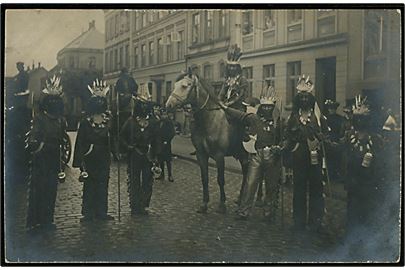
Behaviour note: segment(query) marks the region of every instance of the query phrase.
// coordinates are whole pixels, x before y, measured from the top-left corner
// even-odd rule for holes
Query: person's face
[[[264,104],[260,105],[260,116],[268,120],[272,119],[274,107],[274,105],[267,104]]]
[[[310,94],[308,93],[301,93],[300,95],[300,99],[301,107],[304,109],[309,109],[310,105]]]
[[[228,68],[228,72],[231,77],[236,76],[238,71],[238,69],[236,65],[229,65]]]

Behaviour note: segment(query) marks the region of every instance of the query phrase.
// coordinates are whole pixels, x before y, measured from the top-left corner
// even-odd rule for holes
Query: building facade
[[[177,75],[188,66],[197,65],[200,75],[211,82],[218,91],[223,81],[227,50],[229,46],[236,43],[242,48],[243,54],[241,60],[244,75],[248,79],[250,95],[259,97],[263,88],[273,85],[286,107],[290,106],[298,77],[302,74],[309,75],[315,84],[315,94],[321,106],[326,99],[336,100],[343,105],[350,101],[356,94],[364,93],[376,96],[389,96],[386,101],[395,100],[394,95],[399,97],[400,43],[400,15],[394,10],[314,10],[297,9],[281,10],[271,10],[186,10],[166,11],[152,10],[146,11],[138,10],[126,11],[114,10],[106,11],[105,77],[114,82],[118,75],[120,67],[127,66],[140,85],[147,84],[155,101],[163,103],[167,97]]]

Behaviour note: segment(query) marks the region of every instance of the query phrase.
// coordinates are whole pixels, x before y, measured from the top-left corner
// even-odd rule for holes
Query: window
[[[150,12],[147,13],[148,21],[148,25],[153,23],[154,21],[154,13]]]
[[[184,57],[184,31],[180,31],[179,30],[178,35],[179,40],[177,44],[178,55],[178,59],[183,59]]]
[[[204,67],[203,74],[204,79],[209,80],[209,81],[212,80],[213,74],[212,65],[206,64]]]
[[[113,39],[113,38],[115,34],[115,19],[113,16],[110,20],[110,26],[109,24],[110,30],[110,40]]]
[[[220,74],[220,79],[221,79],[225,78],[225,74],[226,70],[225,64],[222,60],[222,62],[220,62],[219,67],[220,72],[219,76]]]
[[[118,49],[115,49],[114,52],[114,71],[118,70]]]
[[[132,31],[134,32],[136,31],[138,26],[137,23],[137,12],[133,12],[133,24]]]
[[[107,19],[105,23],[105,27],[106,31],[105,40],[108,41],[109,39],[110,34],[109,31],[109,23],[110,19]]]
[[[274,89],[275,87],[275,64],[271,64],[269,65],[264,65],[263,68],[263,79],[265,83],[265,86],[266,88],[271,85]]]
[[[302,22],[302,10],[299,10],[296,9],[292,10],[287,10],[287,23],[290,24],[298,23]]]
[[[167,38],[166,55],[166,61],[168,62],[172,61],[173,57],[173,50],[171,38],[171,34],[169,34],[168,36],[167,34]]]
[[[158,46],[157,53],[157,60],[158,64],[164,63],[163,62],[163,42],[162,38],[159,38],[157,41]]]
[[[142,18],[142,27],[146,27],[147,25],[147,15],[148,15],[145,11],[141,13],[142,15],[141,14]]]
[[[366,10],[364,19],[365,20],[364,25],[364,73],[363,75],[365,79],[370,78],[380,78],[386,76],[387,70],[387,59],[385,55],[387,48],[387,35],[389,30],[387,26],[388,22],[388,14],[387,10]]]
[[[154,63],[154,42],[152,41],[150,42],[149,43],[149,65],[153,65]]]
[[[142,20],[141,16],[142,17],[140,13],[138,12],[139,11],[135,12],[135,22],[136,20],[135,28],[136,30],[140,30],[142,27]]]
[[[317,13],[317,33],[319,37],[321,37],[327,35],[333,34],[337,31],[335,30],[336,26],[336,11],[334,10],[318,10]]]
[[[205,11],[205,41],[209,41],[213,39],[213,12],[211,11]]]
[[[112,72],[114,68],[113,55],[113,51],[110,51],[110,58],[109,67],[109,71]]]
[[[365,35],[365,57],[369,56],[381,54],[386,48],[386,44],[385,44],[387,37],[387,21],[388,23],[387,12],[384,10],[365,10],[365,24],[364,22],[365,30],[364,28]]]
[[[223,10],[221,10],[220,12],[219,10],[219,15],[218,32],[218,37],[221,38],[226,37],[228,33],[227,32],[227,28],[228,12]]]
[[[301,75],[301,61],[297,61],[295,62],[288,62],[287,65],[287,98],[286,96],[287,104],[291,103],[296,92],[296,85],[298,81],[299,76]]]
[[[276,27],[276,14],[274,10],[265,10],[264,12],[263,27],[264,30],[263,35],[263,47],[267,47],[276,44],[276,35],[275,31]]]
[[[88,68],[91,69],[95,68],[96,66],[96,57],[92,56],[88,58]]]
[[[120,18],[119,14],[116,14],[115,17],[115,36],[119,36],[118,35],[120,31]]]
[[[158,11],[157,15],[158,19],[160,19],[167,15],[168,13],[168,11]]]
[[[248,96],[252,96],[253,88],[253,67],[246,67],[242,69],[242,75],[247,79],[249,87],[248,90]]]
[[[142,45],[141,46],[141,67],[144,67],[146,64],[146,45],[144,44]]]
[[[75,67],[75,63],[74,58],[73,56],[69,56],[69,68],[74,68]]]
[[[264,25],[263,26],[264,30],[270,30],[274,29],[276,24],[275,15],[275,11],[273,10],[265,10],[264,13],[264,22],[263,20]]]
[[[120,33],[121,33],[125,32],[126,28],[125,30],[126,26],[127,22],[126,23],[127,18],[125,14],[125,11],[122,11],[120,14],[120,18],[121,22],[120,27]]]
[[[109,72],[109,52],[107,52],[106,51],[105,56],[104,71],[107,72]]]
[[[198,13],[194,14],[193,13],[192,20],[192,43],[194,44],[199,42],[200,40],[199,35],[200,37],[200,14]]]
[[[244,11],[242,17],[242,34],[245,35],[251,34],[253,31],[253,12],[251,11]]]
[[[125,67],[128,68],[129,68],[130,55],[129,54],[129,45],[126,45],[125,48]]]
[[[122,46],[119,50],[119,58],[118,69],[121,69],[123,67],[124,63],[123,60],[124,58],[123,51],[124,53],[123,48]]]
[[[134,45],[134,68],[138,68],[139,65],[138,60],[139,62],[138,57],[138,49],[137,45]]]
[[[125,27],[125,32],[129,31],[130,27],[130,13],[127,11],[125,11],[126,22]]]
[[[287,31],[287,38],[288,42],[292,42],[301,40],[303,39],[302,22],[302,10],[288,10],[287,13],[287,24],[288,22]]]

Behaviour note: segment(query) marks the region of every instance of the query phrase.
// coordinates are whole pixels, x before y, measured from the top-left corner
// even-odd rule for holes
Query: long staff
[[[285,174],[285,170],[283,162],[283,156],[281,156],[280,164],[281,166],[281,185],[280,189],[281,195],[281,224],[284,228],[284,192]],[[280,143],[283,139],[283,123],[282,118],[283,106],[281,98],[280,101]]]
[[[117,146],[116,144],[117,150],[117,157],[118,155],[117,162],[117,171],[118,169],[117,175],[118,181],[117,185],[118,189],[117,196],[118,194],[118,204],[117,202],[118,208],[118,220],[120,223],[121,219],[121,206],[120,187],[121,182],[120,171],[120,117],[119,98],[119,93],[116,89],[116,102],[117,106],[116,110],[117,118]]]

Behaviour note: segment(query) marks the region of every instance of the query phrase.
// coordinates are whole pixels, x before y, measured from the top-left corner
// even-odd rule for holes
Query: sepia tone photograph
[[[402,92],[402,37],[404,4],[378,5],[267,5],[170,5],[122,5],[60,6],[2,4],[3,32],[3,211],[2,263],[9,266],[44,263],[165,264],[386,264],[403,265],[402,220]]]

